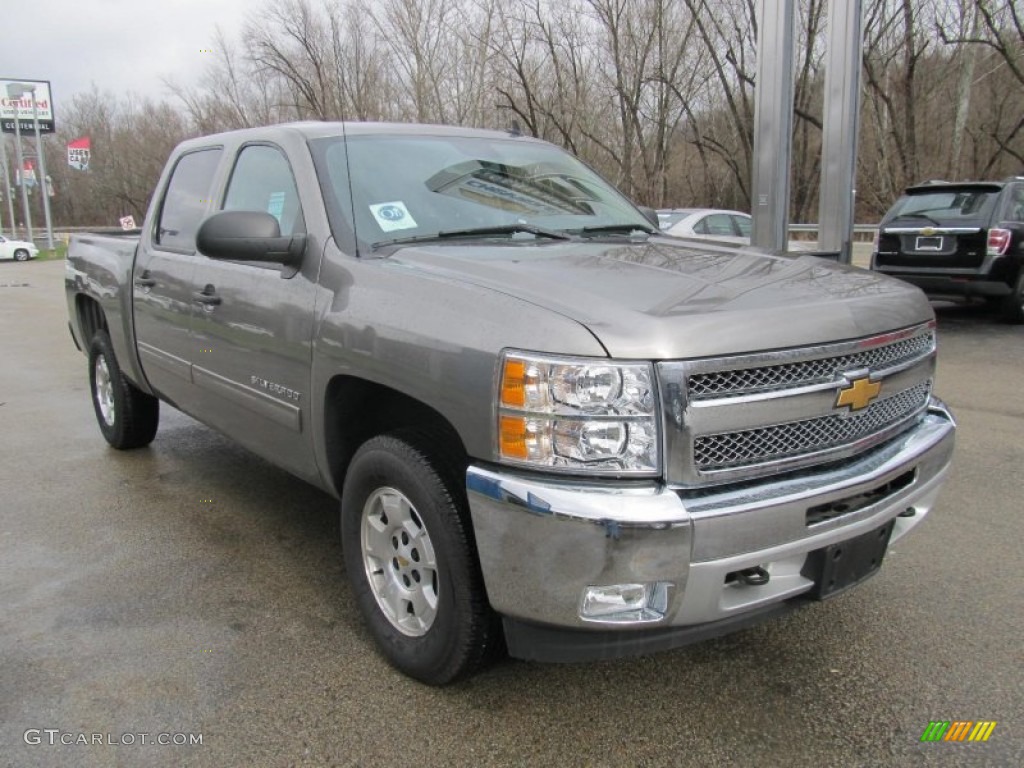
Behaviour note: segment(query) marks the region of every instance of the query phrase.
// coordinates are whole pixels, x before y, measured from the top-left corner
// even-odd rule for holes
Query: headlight
[[[648,363],[619,363],[603,359],[559,358],[506,351],[501,361],[498,420],[498,453],[502,461],[548,468],[569,472],[651,475],[659,470],[658,436],[652,366]]]

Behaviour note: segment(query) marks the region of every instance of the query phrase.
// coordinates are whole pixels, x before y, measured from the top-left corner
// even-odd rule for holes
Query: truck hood
[[[588,327],[612,357],[659,360],[717,356],[833,342],[886,332],[931,320],[933,313],[927,300],[917,288],[885,276],[806,255],[773,255],[747,250],[688,246],[657,236],[644,243],[574,242],[486,245],[477,243],[402,247],[385,261],[390,268],[418,270],[449,279],[467,282],[520,299],[571,318]]]

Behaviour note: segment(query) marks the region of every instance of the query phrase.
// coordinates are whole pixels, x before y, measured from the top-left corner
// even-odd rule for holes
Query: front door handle
[[[211,284],[207,284],[202,291],[198,291],[193,294],[195,302],[211,307],[221,304],[222,300],[220,296],[216,295],[216,288]]]
[[[135,278],[135,282],[136,286],[144,288],[150,288],[156,285],[156,280],[150,277],[150,274],[148,270],[144,270],[141,276]]]

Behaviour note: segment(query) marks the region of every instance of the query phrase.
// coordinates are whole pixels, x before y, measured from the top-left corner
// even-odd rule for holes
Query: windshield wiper
[[[613,224],[611,225],[605,225],[584,227],[578,231],[580,235],[622,234],[633,235],[633,233],[638,232],[648,236],[657,232],[654,227],[634,224]]]
[[[918,212],[902,214],[896,216],[895,219],[906,218],[922,218],[937,226],[941,226],[940,222],[939,222],[932,217],[926,214]]]
[[[372,247],[375,250],[379,248],[392,245],[438,241],[452,238],[481,237],[504,235],[514,235],[520,233],[528,234],[538,237],[561,240],[568,240],[572,239],[570,235],[564,232],[545,228],[530,224],[510,224],[486,227],[470,228],[456,230],[442,231],[432,234],[411,236],[391,239],[374,243]]]

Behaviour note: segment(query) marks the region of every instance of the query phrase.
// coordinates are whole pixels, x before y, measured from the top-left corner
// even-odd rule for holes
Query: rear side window
[[[735,234],[730,216],[726,214],[713,214],[706,217],[694,230],[702,234],[726,236],[734,236]]]
[[[305,232],[304,221],[293,174],[286,158],[278,148],[266,145],[250,145],[243,148],[235,165],[223,205],[224,210],[259,211],[269,213],[277,219],[282,237]]]
[[[1016,222],[1024,222],[1024,185],[1017,184],[1008,190],[1006,208],[1002,218]]]
[[[180,156],[174,168],[165,194],[155,237],[156,243],[163,247],[191,251],[195,251],[195,234],[205,215],[210,197],[213,179],[223,150],[216,148],[193,152]]]

